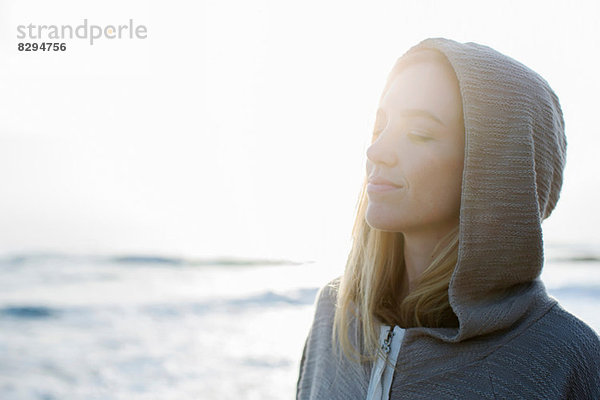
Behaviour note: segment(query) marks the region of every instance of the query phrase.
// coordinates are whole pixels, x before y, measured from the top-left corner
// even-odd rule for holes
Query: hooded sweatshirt
[[[449,303],[459,322],[457,328],[414,327],[403,330],[395,352],[395,370],[380,374],[387,383],[389,399],[600,399],[600,339],[593,329],[566,311],[552,298],[548,296],[540,277],[544,259],[541,222],[551,214],[559,198],[566,155],[566,142],[562,112],[557,96],[542,77],[521,63],[489,47],[472,42],[462,43],[443,38],[428,38],[410,48],[406,53],[422,49],[434,49],[445,55],[456,73],[462,97],[465,129],[465,148],[460,213],[458,259],[449,284]],[[321,289],[317,297],[315,315],[303,350],[297,385],[297,400],[342,400],[367,399],[367,392],[373,392],[374,363],[356,363],[341,353],[334,355],[331,339],[336,299],[335,281]],[[351,344],[360,349],[358,324],[355,320],[349,329]],[[401,64],[401,56],[387,80]]]

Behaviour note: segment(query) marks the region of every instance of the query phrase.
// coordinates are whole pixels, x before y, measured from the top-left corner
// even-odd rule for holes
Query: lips
[[[374,185],[388,186],[397,187],[402,187],[402,185],[378,176],[374,176],[369,178],[368,183]]]
[[[387,195],[387,193],[392,193],[397,191],[404,186],[378,176],[374,176],[369,179],[367,187],[367,191],[371,197],[372,196]]]

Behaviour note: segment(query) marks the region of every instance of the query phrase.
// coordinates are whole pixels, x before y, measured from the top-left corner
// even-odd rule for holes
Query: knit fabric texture
[[[390,393],[390,399],[600,399],[600,341],[597,333],[584,323],[564,310],[547,292],[539,278],[544,260],[541,222],[551,214],[559,199],[566,157],[566,143],[563,115],[557,96],[543,77],[521,63],[487,46],[471,42],[461,43],[446,38],[428,38],[410,48],[405,54],[423,49],[438,50],[448,59],[457,76],[463,103],[465,134],[465,148],[460,215],[458,260],[449,285],[449,302],[459,321],[458,328],[408,328],[404,336]],[[314,319],[302,354],[297,389],[297,399],[365,399],[372,365],[352,362],[343,355],[336,357],[332,350],[331,336],[336,297],[335,286],[330,283],[319,291]],[[389,74],[384,93],[405,60],[400,57]],[[351,339],[357,347],[358,327],[353,323]]]

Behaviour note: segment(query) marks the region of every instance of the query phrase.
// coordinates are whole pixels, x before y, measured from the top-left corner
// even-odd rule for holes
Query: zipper
[[[372,368],[366,400],[389,400],[389,395],[399,352],[404,334],[404,329],[397,326],[390,326],[382,325],[380,328],[380,346],[383,354],[378,354],[377,358]]]

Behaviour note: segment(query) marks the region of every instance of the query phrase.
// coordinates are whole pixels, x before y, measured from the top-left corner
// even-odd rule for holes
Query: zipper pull
[[[383,350],[386,355],[390,352],[391,346],[391,342],[394,335],[394,332],[392,327],[390,325],[390,327],[388,330],[387,336],[382,345],[381,348]]]

